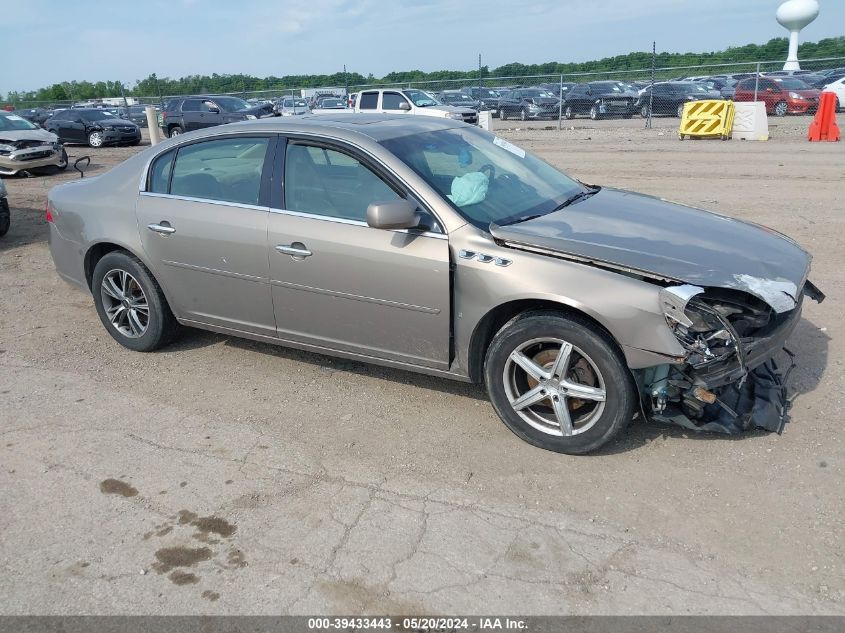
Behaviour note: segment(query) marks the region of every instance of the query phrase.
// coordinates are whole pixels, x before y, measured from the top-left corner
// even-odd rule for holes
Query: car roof
[[[197,132],[179,135],[178,139],[200,138],[245,131],[268,132],[283,134],[319,134],[351,141],[364,138],[379,141],[415,134],[464,127],[469,125],[453,119],[425,116],[412,117],[407,115],[351,113],[340,115],[321,114],[317,115],[304,115],[297,117],[273,117],[240,122],[204,129]]]

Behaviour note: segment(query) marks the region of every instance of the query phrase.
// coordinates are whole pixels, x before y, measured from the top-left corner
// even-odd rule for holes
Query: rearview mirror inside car
[[[402,199],[388,202],[375,202],[370,204],[367,209],[367,222],[370,227],[381,229],[401,229],[414,228],[419,225],[419,218],[416,213],[416,206],[408,200]]]

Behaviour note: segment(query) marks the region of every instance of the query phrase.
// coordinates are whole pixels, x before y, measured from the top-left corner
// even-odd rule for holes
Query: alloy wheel
[[[127,271],[119,269],[113,269],[106,273],[101,284],[101,296],[104,309],[108,319],[114,328],[123,335],[129,338],[139,338],[144,335],[149,325],[150,309],[146,295],[137,280]]]
[[[102,132],[92,132],[88,138],[90,147],[100,147],[103,145],[104,139]]]
[[[544,433],[554,436],[573,436],[589,430],[602,416],[607,396],[604,379],[595,362],[579,348],[564,340],[548,338],[538,338],[523,343],[510,354],[504,367],[503,376],[504,391],[512,408],[527,424]]]
[[[777,103],[774,111],[777,116],[785,116],[788,111],[788,106],[786,102],[780,101],[782,102]]]

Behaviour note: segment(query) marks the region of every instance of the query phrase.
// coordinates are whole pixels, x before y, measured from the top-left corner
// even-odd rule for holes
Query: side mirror
[[[221,108],[212,102],[208,101],[204,102],[204,103],[210,113],[219,113]]]
[[[416,208],[414,204],[404,199],[387,202],[375,202],[370,204],[367,209],[367,222],[370,227],[380,229],[405,229],[417,227],[419,223],[419,218],[416,213]]]
[[[411,110],[411,106],[406,102],[402,102],[399,106],[399,109],[403,111],[409,111]]]
[[[765,89],[765,92],[770,93],[774,93],[774,89],[770,87]]]

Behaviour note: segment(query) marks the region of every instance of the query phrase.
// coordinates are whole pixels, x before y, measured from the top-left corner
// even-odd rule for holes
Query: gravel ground
[[[48,252],[44,208],[49,187],[77,176],[74,172],[8,179],[13,224],[0,249],[0,614],[155,613],[476,613],[488,610],[526,614],[845,613],[842,527],[845,522],[842,306],[845,235],[839,186],[845,173],[842,144],[807,144],[808,118],[775,119],[769,143],[677,140],[675,119],[657,119],[653,130],[644,130],[642,120],[593,122],[579,118],[558,132],[556,123],[495,122],[501,134],[587,182],[633,189],[766,224],[795,238],[815,255],[813,279],[829,296],[822,306],[811,302],[789,345],[796,353],[794,418],[782,436],[754,433],[734,439],[637,422],[602,454],[576,458],[544,452],[522,443],[498,421],[481,388],[190,330],[169,348],[146,356],[122,349],[102,330],[89,296],[58,279]],[[70,149],[70,157],[92,154],[91,173],[101,173],[139,148]]]

